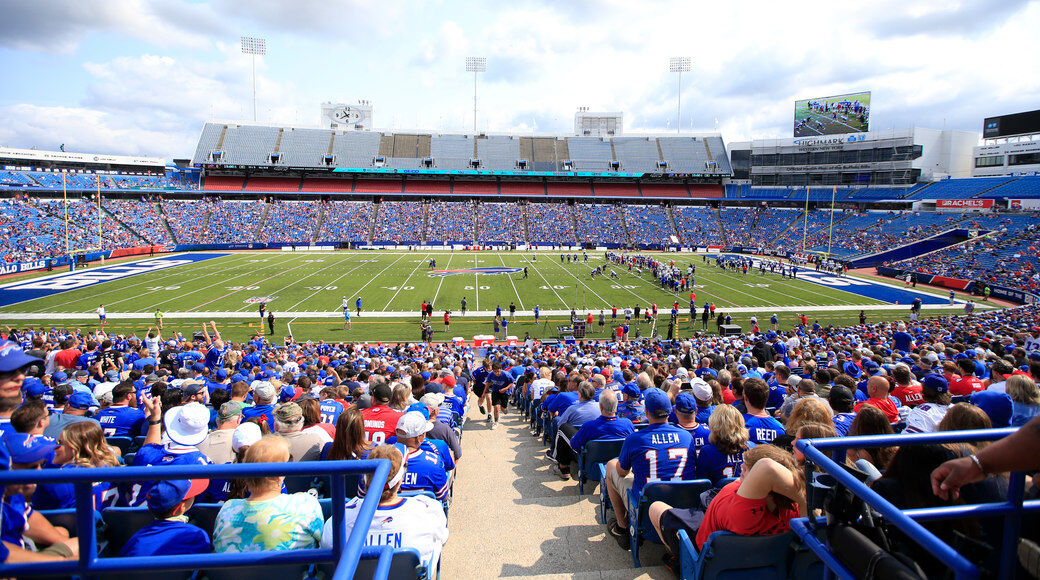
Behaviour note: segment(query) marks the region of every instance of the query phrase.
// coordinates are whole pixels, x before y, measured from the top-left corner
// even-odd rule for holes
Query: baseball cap
[[[949,388],[948,381],[940,374],[934,373],[927,375],[921,379],[921,386],[939,393],[943,393],[948,392]]]
[[[444,389],[441,383],[429,383],[425,385],[424,391],[428,394],[431,393],[443,393]]]
[[[276,395],[276,391],[273,385],[267,381],[261,381],[254,387],[254,395],[258,398],[266,400],[270,400],[274,399]]]
[[[1003,427],[1009,427],[1013,411],[1013,402],[1010,396],[1005,393],[994,391],[987,390],[978,392],[972,394],[969,399],[970,403],[982,409],[989,417],[994,428]]]
[[[400,417],[396,429],[399,436],[406,438],[414,438],[426,433],[433,427],[428,420],[422,413],[415,411],[409,411]]]
[[[26,464],[32,464],[44,460],[50,461],[53,457],[54,451],[58,445],[56,440],[50,437],[20,433],[12,431],[3,438],[13,463]]]
[[[275,410],[275,416],[277,420],[284,422],[292,420],[297,417],[302,417],[302,408],[296,403],[290,402],[278,406]]]
[[[644,393],[644,398],[646,413],[658,416],[666,416],[671,412],[672,408],[671,402],[666,393],[660,389],[655,387],[650,387]]]
[[[222,423],[227,421],[237,415],[241,415],[245,404],[239,401],[230,401],[221,405],[218,411],[218,422]]]
[[[182,394],[186,397],[191,396],[200,393],[204,387],[203,383],[199,382],[187,382],[181,384]]]
[[[374,399],[385,401],[389,401],[392,395],[392,392],[388,384],[380,383],[371,387],[370,391],[373,398]]]
[[[225,380],[228,376],[227,370],[223,368],[218,368],[214,373],[215,378],[218,380]]]
[[[693,395],[688,392],[682,392],[677,395],[675,402],[675,409],[677,412],[688,413],[695,413],[697,410],[697,402]]]
[[[424,404],[420,402],[416,402],[408,407],[405,412],[416,412],[420,413],[427,419],[429,419],[429,411],[428,407]]]
[[[58,371],[52,374],[52,381],[56,384],[60,384],[68,381],[68,375],[63,371]]]
[[[119,382],[120,378],[120,373],[115,370],[110,370],[105,373],[105,380],[108,382]]]
[[[205,369],[205,365],[202,363],[197,362],[192,365],[191,370],[195,372],[203,372]]]
[[[95,404],[94,403],[92,397],[84,391],[75,391],[68,397],[67,402],[70,407],[77,409],[88,409]]]
[[[26,354],[20,345],[14,341],[5,340],[0,343],[0,372],[12,372],[34,363],[42,363],[42,359]]]
[[[863,363],[863,370],[872,376],[876,375],[880,373],[880,366],[871,360],[865,360]]]
[[[260,428],[256,423],[248,422],[244,422],[235,429],[232,436],[232,447],[233,451],[237,452],[244,447],[253,445],[262,438],[262,432]]]
[[[711,386],[702,380],[694,380],[692,383],[693,396],[699,401],[711,401],[713,394]]]
[[[630,383],[624,385],[621,390],[623,394],[638,399],[641,395],[640,389],[634,383]]]
[[[197,496],[207,489],[210,480],[204,479],[194,480],[161,480],[155,483],[149,490],[146,497],[149,510],[158,513],[168,512],[184,501]]]
[[[25,392],[26,397],[37,398],[44,396],[49,389],[38,380],[34,377],[27,377],[23,383],[23,389]]]
[[[854,402],[854,397],[850,389],[843,385],[835,385],[830,390],[828,397],[829,402],[831,403],[832,407],[840,407],[844,409],[845,405],[851,406]]]
[[[155,383],[160,381],[160,378],[158,374],[154,373],[150,374],[145,377],[145,383],[148,384]]]
[[[279,402],[285,402],[293,400],[297,396],[297,392],[294,386],[288,385],[284,385],[279,391]]]
[[[175,407],[167,411],[163,419],[166,429],[166,434],[173,443],[188,446],[195,446],[205,440],[208,434],[209,412],[208,408],[197,402],[193,402]]]
[[[420,398],[420,402],[427,407],[438,408],[443,404],[445,397],[442,393],[435,393],[431,392],[425,394]]]

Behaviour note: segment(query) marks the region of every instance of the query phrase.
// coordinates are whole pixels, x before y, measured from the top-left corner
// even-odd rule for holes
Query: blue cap
[[[863,361],[863,369],[869,374],[873,376],[880,374],[881,368],[873,361],[868,359]]]
[[[75,391],[68,397],[67,402],[70,407],[77,409],[89,409],[94,403],[91,395],[83,391]]]
[[[857,366],[853,361],[847,361],[843,366],[843,372],[848,375],[854,378],[858,378],[861,376],[862,372],[859,366]]]
[[[429,419],[429,411],[427,406],[420,402],[416,402],[418,403],[413,404],[406,409],[406,412],[417,411],[421,413],[426,419]]]
[[[440,383],[429,383],[425,385],[424,393],[444,393],[443,385]]]
[[[676,412],[691,413],[697,413],[697,403],[695,398],[690,392],[680,392],[677,396],[674,404]]]
[[[921,383],[922,387],[927,388],[933,391],[940,393],[948,392],[949,386],[947,379],[941,375],[936,373],[932,373],[927,375],[921,379]]]
[[[43,363],[42,359],[26,354],[19,344],[9,340],[0,341],[0,372],[10,372],[15,371],[33,363]]]
[[[295,388],[289,385],[285,385],[281,387],[279,392],[278,399],[279,403],[283,403],[291,400],[296,397],[297,393]]]
[[[223,368],[219,368],[213,373],[217,380],[225,380],[228,376],[227,370]]]
[[[672,411],[672,404],[666,393],[660,389],[655,387],[650,387],[644,393],[644,401],[647,415],[653,414],[656,416],[666,416]]]
[[[1013,402],[1010,396],[1005,393],[994,391],[987,390],[978,392],[972,394],[969,399],[970,403],[982,409],[989,417],[994,428],[1011,426],[1011,419],[1013,412]]]
[[[641,395],[640,389],[638,387],[635,383],[630,383],[623,385],[621,390],[622,394],[638,399]]]
[[[202,363],[197,362],[192,365],[191,370],[195,372],[203,372],[206,366]]]
[[[58,371],[52,374],[52,381],[56,384],[60,384],[68,381],[68,375],[63,371]]]
[[[46,394],[49,389],[41,383],[39,379],[34,377],[26,377],[23,382],[23,386],[22,387],[27,397],[38,398]]]
[[[55,439],[40,435],[32,435],[11,431],[3,438],[13,463],[26,464],[32,464],[44,460],[50,461],[53,457],[54,451],[58,445]]]
[[[428,381],[432,377],[431,373],[427,371],[422,371],[421,375],[423,379]]]
[[[149,490],[146,497],[149,510],[156,513],[168,512],[187,499],[195,497],[207,489],[210,480],[201,479],[197,480],[162,480],[155,483]]]

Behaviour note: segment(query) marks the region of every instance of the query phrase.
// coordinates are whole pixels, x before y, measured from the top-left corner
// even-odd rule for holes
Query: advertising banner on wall
[[[936,209],[991,209],[994,205],[994,199],[941,199],[936,201]]]

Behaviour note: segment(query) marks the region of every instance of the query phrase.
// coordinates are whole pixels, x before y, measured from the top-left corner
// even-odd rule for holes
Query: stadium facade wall
[[[914,242],[889,250],[855,259],[850,261],[850,267],[855,268],[869,267],[886,262],[893,262],[918,256],[964,241],[970,237],[970,232],[965,229],[952,229],[918,241]]]
[[[918,272],[918,283],[929,284],[976,294],[982,289],[976,288],[975,281],[964,280],[950,277],[927,274]],[[1001,286],[990,286],[991,297],[1010,301],[1019,304],[1033,304],[1040,303],[1040,296],[1029,292]],[[879,275],[899,279],[904,277],[910,270],[880,266],[876,268]]]

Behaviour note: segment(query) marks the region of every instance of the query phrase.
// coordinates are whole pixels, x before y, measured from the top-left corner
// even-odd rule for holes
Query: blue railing
[[[90,576],[106,573],[187,570],[282,564],[307,564],[337,562],[334,580],[352,579],[360,558],[379,558],[374,579],[387,578],[394,549],[364,548],[368,532],[368,525],[355,525],[348,536],[345,523],[346,476],[372,473],[372,485],[381,490],[388,478],[390,463],[384,459],[341,461],[207,465],[176,465],[132,467],[31,470],[0,472],[0,487],[21,483],[74,483],[75,489],[79,560],[28,564],[0,565],[0,576],[13,577],[37,575],[74,574]],[[99,558],[92,482],[129,482],[180,479],[228,479],[232,478],[323,475],[331,476],[333,539],[331,549],[310,549],[240,553],[215,553],[191,555]],[[379,494],[369,494],[362,502],[356,522],[371,522],[379,502]]]
[[[851,448],[865,448],[993,441],[1014,433],[1017,429],[990,429],[905,435],[864,436],[797,441],[797,447],[805,454],[807,466],[814,464],[861,499],[933,556],[952,570],[958,579],[972,579],[980,577],[978,568],[955,549],[941,540],[918,522],[948,519],[1004,516],[1003,535],[1001,545],[999,578],[1008,579],[1015,577],[1017,548],[1023,512],[1040,510],[1040,500],[1023,501],[1024,473],[1011,473],[1006,502],[901,510],[883,498],[863,483],[826,453],[834,453],[840,463],[844,463],[845,451]],[[857,577],[840,560],[818,536],[816,532],[826,526],[823,519],[812,521],[807,517],[792,519],[791,527],[809,548],[820,557],[827,568],[827,578],[835,574],[842,579],[851,580]]]

